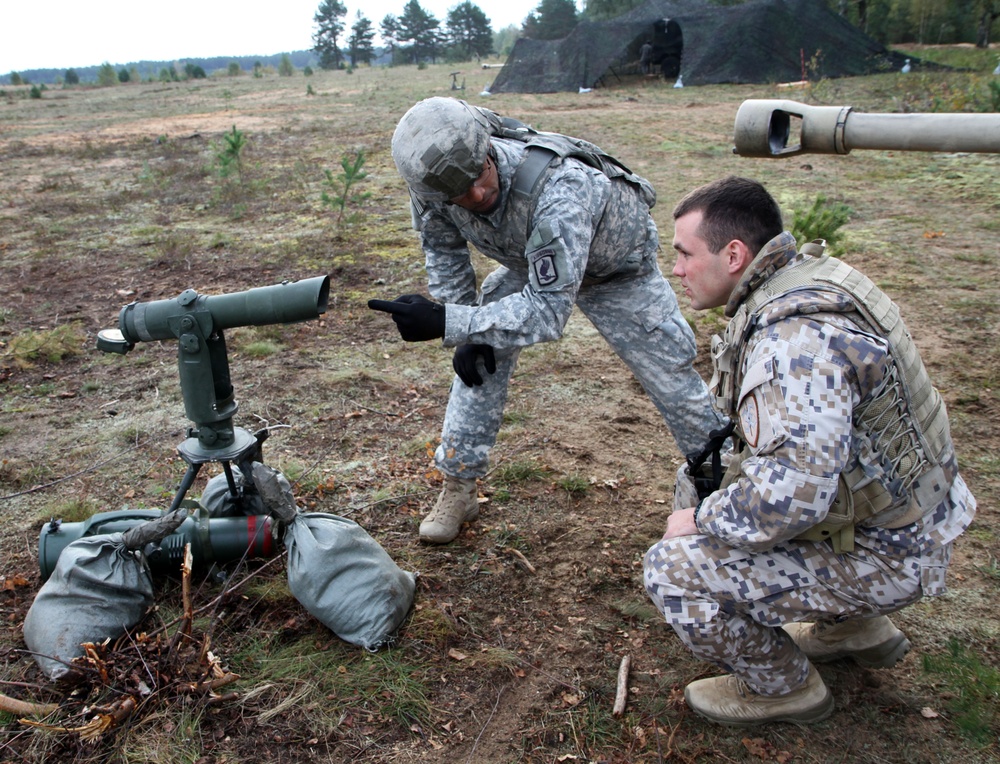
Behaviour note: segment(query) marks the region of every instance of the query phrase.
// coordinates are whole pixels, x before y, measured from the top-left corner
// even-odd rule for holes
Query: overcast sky
[[[322,0],[182,0],[126,2],[87,2],[83,0],[42,0],[34,2],[16,1],[3,4],[0,14],[0,74],[43,68],[61,69],[99,65],[106,61],[116,65],[142,60],[165,61],[204,57],[269,55],[312,48],[313,18]],[[472,0],[484,11],[495,31],[511,24],[519,25],[525,16],[537,7],[540,0]],[[407,0],[343,0],[348,12],[344,20],[348,30],[360,9],[377,30],[385,14],[401,15]],[[444,25],[449,10],[462,0],[419,0],[421,7]]]

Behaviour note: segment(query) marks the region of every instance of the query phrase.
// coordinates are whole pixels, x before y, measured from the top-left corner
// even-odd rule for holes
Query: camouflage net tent
[[[751,0],[738,6],[720,6],[706,0],[651,0],[610,21],[579,23],[570,35],[560,40],[519,39],[491,87],[493,93],[559,92],[612,85],[640,72],[640,48],[647,41],[653,44],[653,72],[673,81],[679,73],[685,86],[701,84],[791,82],[809,78],[855,76],[902,68],[904,56],[891,52],[832,11],[820,0]]]

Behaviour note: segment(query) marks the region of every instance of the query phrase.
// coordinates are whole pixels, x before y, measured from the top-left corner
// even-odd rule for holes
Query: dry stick
[[[508,549],[509,553],[518,559],[524,566],[529,573],[534,574],[536,573],[536,569],[527,559],[523,553],[516,549],[511,548]]]
[[[32,715],[45,716],[59,709],[58,704],[41,704],[19,700],[0,693],[0,711],[19,716]]]
[[[190,596],[190,581],[193,558],[190,542],[185,545],[184,557],[182,565],[182,592],[183,614],[180,624],[169,646],[168,653],[173,653],[183,638],[190,638],[190,629],[193,622],[193,609]]]
[[[626,654],[621,661],[618,673],[616,694],[613,709],[613,716],[618,717],[624,713],[627,699],[628,685],[628,677],[631,660],[630,655]]]

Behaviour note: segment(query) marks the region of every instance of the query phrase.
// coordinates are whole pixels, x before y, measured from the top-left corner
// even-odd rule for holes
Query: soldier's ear
[[[756,255],[752,251],[742,240],[734,239],[728,243],[724,249],[724,255],[727,259],[728,270],[730,274],[740,274],[750,265]]]

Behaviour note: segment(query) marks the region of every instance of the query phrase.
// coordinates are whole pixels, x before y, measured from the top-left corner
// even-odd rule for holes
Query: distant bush
[[[10,84],[13,86],[18,86],[24,84],[24,81],[18,72],[12,71],[10,74]]]
[[[243,73],[239,63],[235,62],[230,62],[228,66],[227,73],[229,77],[233,77],[238,76]]]
[[[282,54],[279,65],[278,72],[279,76],[288,77],[294,75],[294,67],[288,54]]]
[[[313,75],[313,69],[309,66],[308,65],[304,67],[303,71],[303,75],[308,77]]]
[[[105,62],[100,67],[97,74],[97,80],[99,85],[105,87],[115,85],[117,81],[117,75],[111,63]]]
[[[131,78],[128,69],[122,68],[117,75],[118,81],[122,83],[126,83],[130,81]]]
[[[42,92],[40,88],[36,85],[32,85],[29,95],[31,99],[42,99]]]
[[[69,85],[75,85],[79,84],[79,75],[73,68],[66,70],[64,77],[64,84]]]

